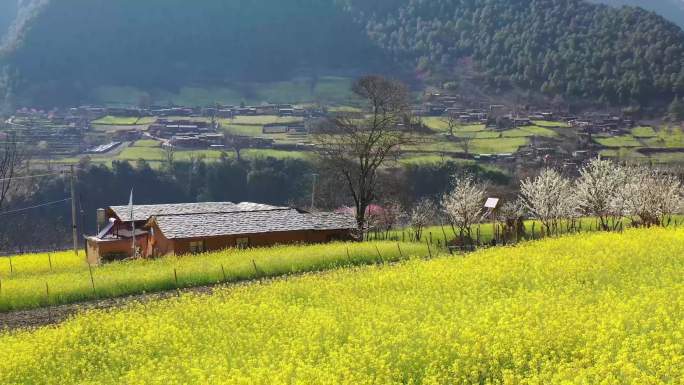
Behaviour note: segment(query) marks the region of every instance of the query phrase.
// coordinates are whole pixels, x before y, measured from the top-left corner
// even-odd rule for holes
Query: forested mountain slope
[[[463,58],[475,65],[479,80],[495,89],[515,87],[557,95],[623,104],[670,101],[676,94],[684,94],[684,31],[654,13],[635,8],[614,8],[578,0],[314,0],[202,0],[34,0],[2,53],[3,66],[0,93],[10,100],[48,104],[79,102],[92,88],[102,85],[172,88],[190,84],[204,86],[230,82],[284,80],[299,75],[316,77],[327,72],[379,72],[416,76],[439,84],[457,79]]]
[[[681,27],[684,27],[684,1],[680,0],[592,0],[598,3],[602,3],[614,6],[634,6],[644,8],[644,9],[651,10],[676,23]]]
[[[636,8],[615,8],[574,0],[488,0],[482,1],[460,0],[395,0],[392,7],[380,7],[362,0],[347,0],[349,8],[366,21],[367,32],[384,49],[423,68],[450,73],[458,58],[471,56],[485,73],[487,81],[501,87],[513,84],[546,93],[604,100],[617,103],[646,102],[658,98],[671,98],[673,94],[684,91],[684,34],[679,27],[652,13]]]

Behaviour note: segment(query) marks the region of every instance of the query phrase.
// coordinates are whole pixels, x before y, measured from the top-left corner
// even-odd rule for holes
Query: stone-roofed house
[[[112,206],[105,210],[98,210],[99,235],[87,237],[87,252],[89,262],[95,264],[108,261],[124,259],[133,257],[133,244],[132,229],[135,225],[136,257],[155,257],[173,254],[179,255],[231,248],[256,247],[297,243],[322,243],[339,240],[351,240],[355,224],[354,217],[330,213],[310,213],[292,208],[253,203],[208,202],[202,203],[148,205],[133,205],[132,218],[130,206]]]

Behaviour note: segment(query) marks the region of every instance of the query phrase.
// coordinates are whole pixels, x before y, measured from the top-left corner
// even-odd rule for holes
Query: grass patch
[[[551,138],[559,136],[556,132],[550,129],[542,127],[532,126],[526,126],[504,131],[503,134],[504,137],[530,137],[535,136]]]
[[[594,141],[601,145],[605,147],[611,147],[615,148],[624,147],[641,147],[644,145],[631,135],[621,135],[623,136],[605,137],[595,137]]]
[[[518,151],[520,147],[527,145],[529,142],[527,138],[514,137],[514,138],[479,139],[475,139],[471,142],[470,149],[471,153],[488,154],[497,154],[514,153]]]
[[[631,132],[634,137],[639,138],[648,138],[655,137],[657,134],[655,130],[652,127],[648,126],[644,126],[640,127],[636,127],[632,128]]]
[[[156,140],[137,140],[133,145],[133,147],[153,148],[160,147],[162,143]]]
[[[275,115],[260,115],[256,116],[237,116],[232,119],[220,119],[221,124],[230,125],[258,125],[262,126],[267,124],[278,123],[284,124],[291,123],[299,123],[303,121],[303,118],[297,117],[282,117]]]
[[[105,117],[92,121],[92,124],[96,125],[113,126],[125,126],[144,125],[148,125],[154,122],[157,118],[149,117],[129,117],[109,116],[105,116]]]
[[[652,138],[646,139],[646,143],[651,147],[676,148],[684,148],[684,132],[678,127],[666,127],[668,128],[663,128],[658,131],[656,136]]]
[[[227,133],[234,135],[246,136],[255,137],[263,135],[263,126],[259,125],[230,125],[222,124],[222,129]]]
[[[567,128],[571,127],[570,123],[558,121],[545,121],[533,120],[532,122],[535,126],[547,128]]]

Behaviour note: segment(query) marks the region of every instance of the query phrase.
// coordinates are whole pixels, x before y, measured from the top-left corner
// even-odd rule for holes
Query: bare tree
[[[465,175],[462,177],[454,177],[452,189],[443,196],[441,204],[444,212],[455,233],[459,233],[461,237],[466,236],[468,240],[472,240],[472,226],[480,221],[484,213],[483,205],[486,198],[486,185],[479,183],[470,175]]]
[[[230,134],[225,134],[224,139],[226,146],[232,148],[235,153],[237,162],[242,160],[242,151],[249,147],[249,138],[244,137]]]
[[[22,162],[22,156],[21,151],[15,136],[13,135],[5,134],[4,141],[0,145],[0,211],[5,202],[11,189],[14,180]]]
[[[166,167],[166,170],[170,173],[174,170],[175,158],[175,147],[170,143],[168,143],[168,144],[164,146],[164,167]]]
[[[457,126],[458,128],[458,120],[455,115],[451,114],[452,113],[447,113],[447,115],[442,118],[442,122],[444,122],[447,126],[449,134],[449,136],[454,137],[454,132],[456,128]]]
[[[413,126],[409,117],[408,91],[403,84],[377,76],[368,76],[355,81],[352,91],[367,102],[365,113],[362,118],[357,115],[342,113],[331,118],[329,122],[318,127],[313,133],[313,140],[322,159],[330,169],[343,179],[355,204],[357,225],[361,238],[366,225],[366,210],[376,200],[378,188],[378,172],[387,162],[398,157],[402,145],[411,143]]]
[[[469,135],[465,135],[458,138],[457,137],[457,141],[463,150],[466,156],[470,156],[470,146],[473,140],[474,140],[474,136]]]
[[[624,168],[608,160],[599,159],[593,160],[580,171],[580,176],[576,183],[576,193],[578,206],[582,213],[598,218],[601,229],[605,231],[616,230],[620,225],[625,212],[625,198],[623,194],[627,179],[627,174]]]
[[[681,210],[684,199],[682,195],[682,183],[677,177],[658,170],[653,170],[642,167],[635,167],[628,170],[628,182],[625,187],[627,199],[626,205],[629,214],[637,217],[640,225],[648,227],[661,225],[666,226],[670,223],[672,216]]]
[[[520,199],[523,206],[533,217],[541,221],[547,235],[558,228],[561,220],[575,215],[576,208],[575,199],[571,187],[571,182],[554,170],[550,169],[544,169],[538,177],[533,180],[529,178],[521,183]]]
[[[431,199],[423,198],[415,205],[411,211],[410,218],[410,224],[415,236],[416,241],[420,241],[422,237],[423,232],[426,227],[434,223],[436,218],[438,215],[438,210],[436,205]]]

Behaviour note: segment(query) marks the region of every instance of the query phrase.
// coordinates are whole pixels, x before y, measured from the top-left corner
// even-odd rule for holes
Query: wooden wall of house
[[[108,255],[119,254],[124,255],[126,259],[132,257],[132,245],[131,240],[127,239],[112,241],[102,241],[98,242],[91,239],[87,239],[87,259],[90,264],[100,264]],[[145,235],[136,237],[136,245],[141,251],[141,255],[147,255],[148,237]]]
[[[155,229],[155,256],[161,256],[169,254],[173,254],[180,255],[189,254],[191,250],[191,242],[204,241],[204,251],[217,251],[236,247],[238,239],[245,238],[249,238],[249,247],[265,247],[283,244],[307,244],[326,243],[334,241],[347,241],[353,239],[349,230],[304,231],[297,231],[241,235],[237,236],[233,235],[218,237],[212,237],[193,239],[183,239],[169,240],[157,229]]]

